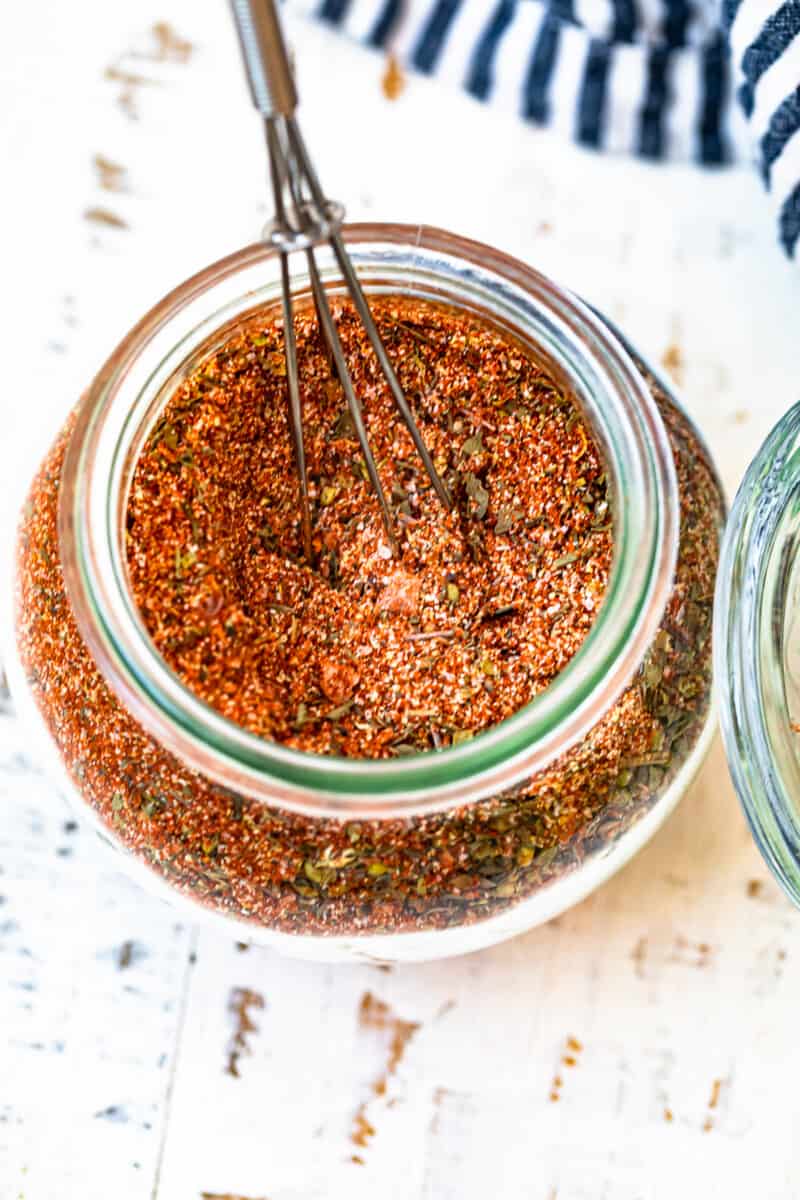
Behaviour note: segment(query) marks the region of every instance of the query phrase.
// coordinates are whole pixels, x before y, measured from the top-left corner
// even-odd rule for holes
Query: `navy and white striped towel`
[[[548,124],[589,147],[655,159],[690,160],[712,166],[755,155],[775,206],[780,242],[791,257],[800,243],[800,0],[599,0],[286,0],[287,7],[314,15],[365,44],[392,52],[401,64],[467,90],[473,96],[539,124]]]

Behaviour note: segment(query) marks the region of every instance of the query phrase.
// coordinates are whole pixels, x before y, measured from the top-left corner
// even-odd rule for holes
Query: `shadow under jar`
[[[491,249],[434,229],[368,224],[346,228],[348,246],[368,295],[434,303],[492,326],[541,364],[574,403],[603,457],[613,530],[613,558],[602,605],[578,651],[542,692],[511,717],[459,744],[397,758],[361,759],[301,752],[237,726],[188,689],[157,651],[134,601],[126,559],[125,522],[131,484],[140,456],[175,390],[200,363],[279,298],[279,260],[261,244],[242,250],[183,284],[145,317],[114,353],[74,412],[32,485],[19,532],[16,589],[16,658],[10,670],[20,701],[44,726],[82,806],[142,877],[221,923],[235,936],[309,958],[417,961],[472,951],[541,923],[586,896],[642,846],[676,804],[702,760],[710,738],[712,601],[724,504],[708,451],[672,393],[601,318],[543,276]],[[343,291],[334,260],[319,252],[324,284],[334,297]],[[309,281],[300,271],[292,279],[297,305],[309,303]]]

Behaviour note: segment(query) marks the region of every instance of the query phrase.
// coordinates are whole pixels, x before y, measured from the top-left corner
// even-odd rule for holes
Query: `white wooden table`
[[[291,962],[190,925],[131,884],[27,756],[24,732],[11,715],[0,718],[0,1197],[4,1200],[199,1200],[200,1196],[279,1200],[379,1197],[384,1200],[663,1200],[712,1194],[766,1198],[798,1195],[800,920],[772,883],[748,836],[717,745],[695,789],[653,843],[617,878],[574,911],[516,941],[461,960],[401,969],[335,968]],[[2,80],[2,329],[2,469],[6,529],[18,484],[95,368],[143,309],[189,272],[254,237],[265,217],[264,168],[258,124],[248,109],[225,5],[177,0],[68,4],[42,0],[5,11]],[[330,194],[348,200],[350,216],[438,223],[496,244],[568,282],[622,324],[648,355],[672,364],[733,488],[764,434],[797,395],[797,320],[800,274],[778,254],[758,181],[745,171],[704,175],[593,158],[418,79],[392,104],[381,95],[382,62],[310,26],[293,25],[307,133]],[[415,1023],[384,1096],[375,1095],[399,1022]],[[365,992],[390,1006],[380,1029],[358,1020]],[[253,1026],[237,1046],[236,996]],[[190,49],[150,31],[164,21]],[[123,169],[98,172],[96,156]]]

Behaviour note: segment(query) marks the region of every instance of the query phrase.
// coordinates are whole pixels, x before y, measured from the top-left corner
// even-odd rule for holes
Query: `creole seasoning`
[[[383,757],[451,745],[511,715],[546,687],[579,648],[600,606],[611,564],[612,526],[602,461],[575,404],[529,356],[492,328],[427,304],[380,302],[374,311],[424,439],[455,502],[448,514],[434,493],[352,307],[338,309],[338,325],[385,492],[393,502],[401,553],[393,558],[341,389],[332,379],[312,311],[297,320],[298,359],[311,493],[315,564],[306,563],[301,550],[297,489],[288,424],[281,328],[261,321],[233,338],[194,371],[169,402],[135,469],[127,517],[128,562],[133,593],[157,648],[189,688],[235,723],[263,737],[316,753]]]
[[[315,508],[315,563],[302,561],[283,389],[280,323],[267,316],[239,331],[197,366],[171,397],[137,464],[128,511],[128,559],[132,589],[157,648],[192,690],[246,729],[307,751],[382,758],[454,744],[505,717],[543,689],[573,656],[592,624],[609,574],[612,544],[602,460],[574,404],[517,345],[471,318],[415,301],[386,298],[376,305],[377,319],[429,447],[457,502],[449,515],[438,506],[346,306],[336,315],[367,415],[369,435],[400,529],[401,554],[392,559],[339,389],[332,380],[310,316],[299,315],[297,330]],[[369,933],[451,927],[497,914],[609,845],[651,808],[683,764],[705,725],[710,693],[711,610],[722,503],[713,470],[686,419],[648,376],[671,439],[679,481],[681,530],[675,586],[653,645],[630,686],[578,746],[509,794],[443,814],[399,821],[344,821],[298,817],[218,786],[185,767],[144,732],[110,692],[80,636],[64,592],[56,531],[58,493],[68,424],[34,482],[19,542],[18,641],[33,693],[79,790],[123,845],[182,891],[215,908],[273,929],[300,934]]]

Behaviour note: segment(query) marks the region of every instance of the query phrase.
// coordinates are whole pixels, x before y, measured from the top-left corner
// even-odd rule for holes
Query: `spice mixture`
[[[535,366],[519,360],[519,351],[463,320],[386,301],[379,307],[381,323],[424,432],[458,502],[451,516],[434,511],[421,469],[383,410],[376,376],[364,381],[371,436],[403,533],[400,559],[383,558],[378,510],[365,485],[336,388],[325,375],[318,429],[308,429],[317,472],[315,573],[300,561],[296,516],[285,505],[293,470],[280,444],[281,414],[263,411],[270,378],[281,370],[276,328],[250,329],[211,360],[180,389],[139,464],[131,507],[130,574],[153,638],[193,689],[252,729],[306,748],[386,755],[460,739],[525,702],[569,659],[590,626],[609,566],[601,463],[577,415]],[[672,443],[680,491],[680,542],[675,584],[658,633],[632,684],[579,745],[511,793],[442,814],[403,820],[344,822],[285,813],[208,782],[154,742],[119,703],[98,671],[79,633],[64,590],[55,524],[69,422],[34,481],[20,530],[17,598],[19,650],[35,698],[79,791],[122,845],[180,890],[216,909],[276,930],[298,934],[354,934],[446,928],[494,916],[607,849],[652,808],[685,761],[706,723],[710,696],[711,613],[723,505],[716,477],[689,423],[644,369]],[[369,627],[378,641],[370,653],[395,654],[404,686],[372,699],[372,666],[344,625]],[[438,363],[460,333],[463,393],[449,370],[446,401]],[[306,371],[322,370],[309,325],[300,321]],[[223,408],[228,384],[237,386],[243,410],[231,425]],[[339,637],[308,636],[311,610]],[[277,435],[254,448],[253,421]],[[444,663],[452,663],[453,681],[432,683]],[[424,710],[412,678],[427,684]],[[280,679],[280,664],[293,664],[291,681]],[[222,520],[228,505],[242,527]]]
[[[170,400],[136,467],[127,514],[128,561],[133,592],[156,646],[187,686],[231,720],[255,733],[307,751],[366,757],[390,756],[456,743],[514,713],[550,682],[579,648],[599,609],[610,568],[613,534],[602,461],[576,406],[523,350],[487,325],[423,302],[377,301],[374,313],[426,443],[455,503],[446,514],[430,483],[351,305],[339,307],[337,321],[385,492],[393,501],[400,552],[393,558],[340,385],[333,382],[312,309],[296,323],[316,562],[310,567],[301,552],[298,497],[288,421],[281,329],[275,319],[252,324],[199,366]]]

